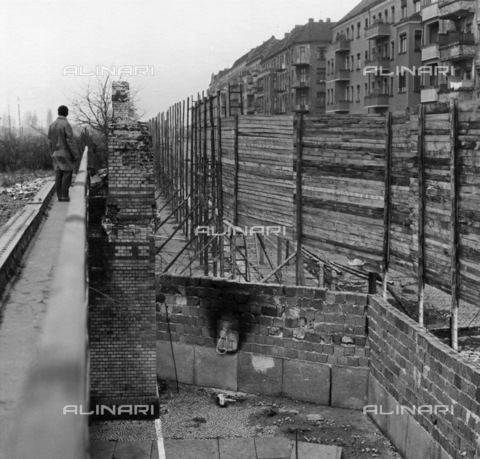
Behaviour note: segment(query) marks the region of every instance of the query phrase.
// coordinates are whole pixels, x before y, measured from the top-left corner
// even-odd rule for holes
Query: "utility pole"
[[[18,126],[19,137],[22,137],[22,127],[21,123],[20,106],[20,100],[18,96],[17,95],[18,112],[18,116],[19,128]]]

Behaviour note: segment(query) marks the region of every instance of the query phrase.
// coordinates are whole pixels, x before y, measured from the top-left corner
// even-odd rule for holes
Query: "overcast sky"
[[[44,121],[49,107],[56,115],[56,107],[66,103],[92,78],[80,75],[98,71],[97,66],[105,66],[113,70],[121,66],[148,66],[148,76],[126,77],[132,87],[139,89],[139,104],[148,119],[172,104],[207,88],[212,73],[232,65],[237,58],[273,35],[280,38],[297,24],[305,24],[309,18],[338,20],[357,4],[359,0],[115,0],[12,0],[2,5],[0,17],[0,117],[4,117],[10,104],[11,114],[17,126],[19,97],[22,114],[28,110],[36,112],[40,121]]]

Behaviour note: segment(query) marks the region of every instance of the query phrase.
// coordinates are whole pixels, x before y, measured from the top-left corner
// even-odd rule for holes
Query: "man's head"
[[[69,111],[67,106],[61,105],[58,109],[58,115],[61,116],[68,116]]]

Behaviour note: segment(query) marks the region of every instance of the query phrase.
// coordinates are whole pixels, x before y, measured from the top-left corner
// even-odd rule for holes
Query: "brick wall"
[[[464,358],[422,328],[416,323],[378,297],[370,297],[368,310],[369,340],[371,351],[371,361],[368,403],[381,405],[384,412],[396,412],[395,406],[418,407],[428,405],[443,405],[453,407],[451,412],[433,414],[429,412],[394,415],[377,415],[371,416],[407,458],[448,458],[476,458],[480,457],[480,371]]]
[[[91,291],[89,318],[91,369],[91,396],[93,404],[150,404],[156,412],[157,402],[156,376],[154,242],[153,235],[154,209],[153,158],[147,123],[131,122],[128,116],[129,95],[128,84],[116,81],[113,85],[112,95],[114,115],[109,134],[108,187],[105,216],[98,222],[98,210],[95,206],[96,221],[90,222],[91,248],[97,252],[90,256],[90,274],[95,290]],[[103,228],[99,230],[99,222]]]
[[[196,278],[162,275],[157,278],[157,335],[159,354],[159,377],[174,379],[169,341],[173,341],[177,375],[182,382],[201,385],[209,385],[250,392],[281,393],[295,398],[311,400],[323,404],[359,408],[365,404],[368,351],[366,344],[366,294],[330,292],[324,289],[245,283],[203,277]],[[217,322],[225,311],[233,313],[239,320],[240,341],[238,354],[227,356],[216,355]],[[339,381],[334,389],[332,381]],[[264,366],[271,370],[270,376]],[[313,390],[319,381],[324,381]],[[212,376],[216,371],[218,378]]]

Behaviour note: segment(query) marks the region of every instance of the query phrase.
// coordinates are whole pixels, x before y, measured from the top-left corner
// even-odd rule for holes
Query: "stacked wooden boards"
[[[235,179],[237,183],[237,223],[241,226],[252,226],[256,225],[273,226],[285,226],[287,235],[292,235],[293,215],[292,174],[293,162],[293,116],[238,116],[237,129],[233,118],[222,119],[222,159],[225,213],[227,214],[228,202],[233,206],[233,196]],[[238,148],[237,165],[235,163],[235,135]]]
[[[382,257],[384,200],[385,154],[385,144],[386,140],[385,117],[377,116],[328,115],[319,117],[305,117],[303,133],[302,208],[304,244],[308,247],[329,250],[334,246],[336,252],[359,258],[379,267]]]

